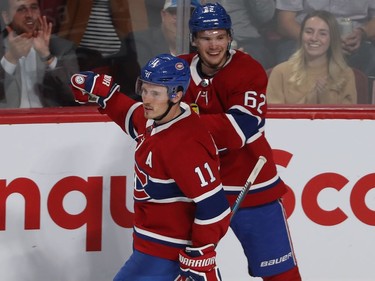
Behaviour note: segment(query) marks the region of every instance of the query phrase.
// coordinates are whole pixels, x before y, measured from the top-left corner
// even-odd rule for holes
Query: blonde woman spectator
[[[283,62],[289,58],[290,54],[296,50],[296,45],[302,22],[306,15],[316,10],[324,10],[333,14],[340,24],[344,24],[341,43],[343,52],[348,64],[352,67],[358,68],[368,76],[375,76],[375,47],[374,43],[375,37],[375,0],[356,0],[356,1],[342,0],[276,0],[278,31],[284,39],[276,42],[276,51],[277,63]]]
[[[346,64],[342,51],[341,44],[341,40],[336,19],[330,12],[324,11],[315,11],[307,15],[302,23],[301,30],[299,37],[300,46],[288,61],[282,63],[274,67],[270,75],[267,90],[267,95],[268,103],[299,104],[355,104],[357,100],[354,71]]]

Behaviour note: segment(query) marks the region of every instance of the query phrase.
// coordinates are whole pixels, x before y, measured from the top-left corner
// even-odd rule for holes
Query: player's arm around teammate
[[[249,55],[237,50],[231,50],[232,34],[232,25],[230,16],[219,3],[209,3],[195,9],[189,21],[189,25],[192,44],[198,52],[180,56],[190,63],[192,80],[183,101],[192,104],[199,112],[201,121],[211,133],[217,146],[220,150],[220,169],[221,177],[228,201],[232,205],[245,184],[248,177],[259,157],[263,156],[267,160],[247,195],[242,202],[241,207],[231,220],[231,227],[234,233],[239,240],[247,258],[249,275],[259,277],[266,281],[300,281],[301,278],[296,260],[281,198],[287,190],[286,185],[278,175],[271,148],[266,138],[265,126],[267,107],[266,96],[267,76],[261,65]]]

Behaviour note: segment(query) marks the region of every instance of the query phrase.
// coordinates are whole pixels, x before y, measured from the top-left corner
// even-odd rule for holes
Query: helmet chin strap
[[[168,107],[166,111],[161,115],[158,117],[152,119],[155,121],[159,121],[163,119],[170,111],[173,106],[174,105],[177,103],[174,103],[170,100],[168,100]]]

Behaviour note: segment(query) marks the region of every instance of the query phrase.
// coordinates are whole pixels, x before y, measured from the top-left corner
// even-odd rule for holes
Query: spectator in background
[[[158,26],[161,24],[160,11],[162,10],[165,3],[165,0],[144,0],[147,14],[148,19],[148,23],[150,27],[153,26]]]
[[[298,38],[301,27],[301,23],[306,14],[316,10],[325,10],[331,12],[339,22],[343,19],[350,19],[353,26],[351,33],[342,37],[342,48],[350,66],[360,69],[369,76],[375,74],[375,45],[367,40],[375,40],[375,0],[359,0],[355,1],[333,0],[323,0],[319,1],[313,0],[297,0],[293,1],[287,0],[276,0],[278,31],[284,39],[279,42],[277,50],[277,61],[280,62],[287,60],[291,54],[295,51]]]
[[[272,56],[266,46],[265,40],[261,34],[261,28],[272,20],[275,12],[275,0],[220,0],[216,2],[222,3],[222,5],[230,15],[232,19],[233,29],[233,37],[232,48],[241,48],[262,64],[265,69],[270,68],[273,64]]]
[[[5,28],[2,32],[0,43],[1,44],[0,55],[1,59],[0,76],[0,108],[28,108],[41,107],[74,105],[74,98],[69,87],[69,77],[78,70],[74,46],[71,42],[65,40],[51,35],[52,24],[47,22],[46,17],[41,15],[39,5],[37,0],[1,0],[1,6],[2,18]]]
[[[299,38],[300,46],[288,61],[282,63],[274,67],[270,75],[267,88],[267,100],[269,104],[275,103],[290,104],[355,104],[357,100],[354,72],[346,63],[342,52],[341,43],[338,25],[334,16],[330,13],[326,11],[314,11],[307,16],[302,23]]]
[[[163,8],[160,12],[161,20],[161,24],[156,27],[152,27],[146,30],[129,33],[129,35],[123,40],[119,54],[120,58],[117,62],[118,75],[114,75],[116,80],[124,91],[134,98],[138,98],[134,93],[133,86],[135,82],[140,72],[140,66],[146,64],[149,59],[160,53],[169,53],[176,56],[177,21],[177,0],[166,0],[164,4]],[[192,10],[197,6],[201,4],[196,0],[191,0],[191,8]],[[132,68],[128,66],[132,64]]]
[[[73,42],[78,46],[78,55],[80,59],[80,66],[81,70],[90,70],[96,67],[103,66],[107,66],[111,67],[112,61],[111,59],[116,57],[121,45],[121,41],[130,31],[145,28],[147,27],[147,19],[144,5],[144,1],[112,0],[66,0],[66,8],[58,35]],[[137,16],[137,20],[131,18],[131,10],[129,2],[132,2],[132,7]],[[111,71],[107,74],[112,74]]]

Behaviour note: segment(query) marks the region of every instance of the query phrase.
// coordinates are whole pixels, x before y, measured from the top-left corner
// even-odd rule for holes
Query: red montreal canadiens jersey
[[[137,102],[120,93],[116,93],[110,98],[105,109],[99,111],[105,113],[114,121],[130,136],[137,141],[135,153],[135,172],[134,205],[135,216],[133,237],[134,241],[134,248],[144,253],[172,260],[178,260],[178,252],[188,246],[199,247],[212,243],[216,244],[225,234],[229,225],[230,208],[222,186],[219,171],[219,160],[217,148],[214,143],[212,137],[201,123],[198,115],[191,111],[187,104],[181,103],[184,112],[176,118],[162,125],[154,126],[153,121],[145,119],[142,103]]]
[[[221,169],[220,170],[223,186],[231,206],[240,192],[260,155],[264,156],[267,160],[249,193],[241,205],[241,207],[253,206],[271,202],[282,196],[287,190],[285,185],[278,175],[272,154],[272,150],[265,136],[264,128],[265,124],[265,116],[267,109],[266,96],[267,76],[261,65],[250,56],[242,52],[232,50],[225,65],[212,77],[205,79],[199,74],[199,58],[197,54],[191,54],[179,56],[189,62],[192,79],[184,101],[189,104],[196,104],[202,121],[211,133],[220,152]]]

